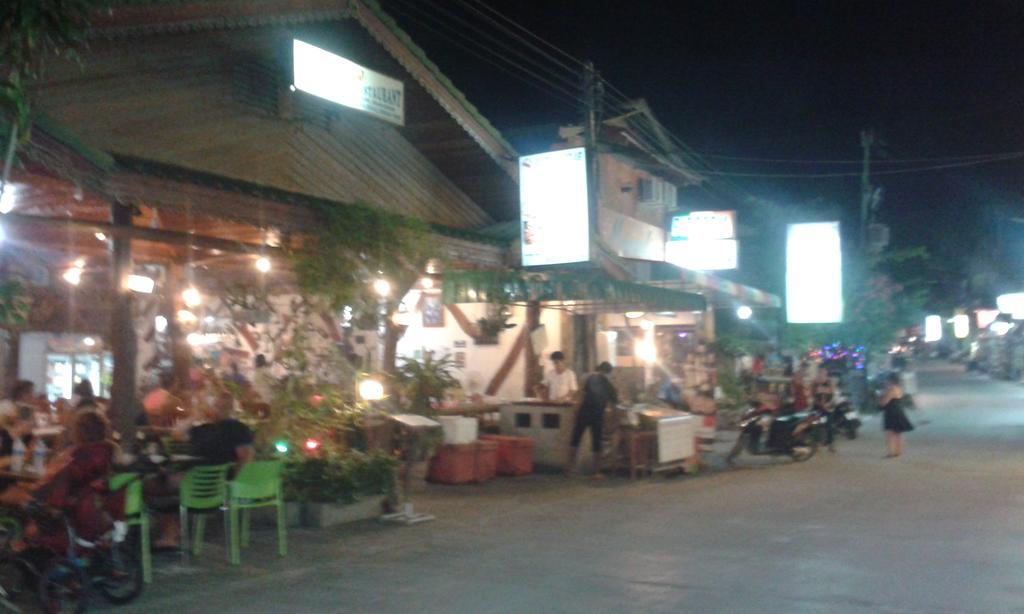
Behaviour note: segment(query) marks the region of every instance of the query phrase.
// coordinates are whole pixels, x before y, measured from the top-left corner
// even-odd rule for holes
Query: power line
[[[451,37],[392,3],[392,10],[396,11],[411,21],[440,37],[450,44],[478,57],[478,58],[522,82],[541,91],[577,110],[582,103],[578,93],[571,92],[559,85],[546,80],[538,76],[527,68],[521,66],[501,55],[484,48],[487,51],[502,59],[508,64],[529,75],[529,77],[513,71],[507,66],[480,53],[479,48],[475,49]],[[431,18],[435,23],[439,23],[436,18]]]
[[[1023,158],[1024,152],[1000,157],[921,167],[900,169],[893,169],[874,171],[872,175],[887,175],[921,173],[953,168],[958,168],[1003,162]],[[721,171],[700,171],[705,174],[738,177],[777,178],[804,178],[811,179],[822,178],[855,177],[860,176],[861,172],[809,173],[752,173]]]
[[[821,159],[769,158],[738,156],[712,153],[708,152],[699,152],[704,157],[727,160],[772,163],[819,165],[832,164],[858,165],[862,164],[862,160]],[[971,161],[987,159],[996,159],[1008,156],[1024,154],[1020,151],[956,156],[905,158],[873,159],[872,164],[903,164],[933,162],[952,162]]]

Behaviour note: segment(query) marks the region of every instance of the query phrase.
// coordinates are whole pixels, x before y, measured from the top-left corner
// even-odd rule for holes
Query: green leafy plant
[[[324,222],[304,246],[292,254],[293,268],[301,291],[304,295],[321,297],[334,309],[349,305],[362,312],[373,312],[379,299],[371,293],[371,280],[379,276],[385,277],[395,289],[408,288],[422,270],[422,266],[433,254],[428,224],[363,203],[323,208]]]
[[[441,399],[447,389],[461,387],[459,382],[452,373],[458,368],[448,354],[436,359],[432,352],[424,350],[422,360],[403,358],[397,370],[396,376],[408,401],[409,410],[423,415],[434,415],[433,401]]]
[[[284,493],[286,500],[309,503],[352,503],[363,497],[379,495],[392,495],[395,491],[397,462],[394,456],[382,453],[368,454],[351,451],[343,455],[326,455],[314,457],[295,456],[286,462],[283,475]]]

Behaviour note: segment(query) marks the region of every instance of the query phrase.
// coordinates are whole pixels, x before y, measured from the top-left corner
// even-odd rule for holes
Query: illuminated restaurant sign
[[[581,147],[519,157],[519,168],[522,262],[522,266],[537,266],[582,262],[590,260],[590,223],[586,157],[585,148]]]
[[[400,81],[361,66],[345,58],[296,39],[293,43],[293,84],[296,89],[347,107],[363,111],[378,118],[400,125],[404,125],[404,84]]]
[[[697,211],[672,217],[669,228],[668,239],[665,244],[665,261],[680,267],[692,270],[723,270],[736,269],[738,265],[738,243],[735,238],[735,211]]]

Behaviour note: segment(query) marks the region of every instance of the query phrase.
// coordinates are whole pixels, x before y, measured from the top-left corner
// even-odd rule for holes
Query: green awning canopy
[[[575,273],[537,273],[521,271],[456,271],[443,274],[443,300],[445,304],[470,303],[524,303],[535,301],[551,306],[558,306],[577,313],[616,313],[630,311],[675,312],[684,311],[703,311],[707,305],[701,295],[612,279],[600,272],[586,271]]]

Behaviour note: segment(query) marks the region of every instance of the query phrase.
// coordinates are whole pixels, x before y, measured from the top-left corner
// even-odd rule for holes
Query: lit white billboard
[[[585,148],[575,148],[519,157],[519,171],[522,260],[522,266],[540,266],[588,261],[590,257],[590,223],[586,155]]]
[[[404,126],[404,84],[400,81],[361,66],[347,59],[296,39],[293,42],[293,85],[297,89],[341,105],[366,112],[381,119]]]
[[[734,239],[717,239],[703,240],[692,239],[669,241],[665,245],[665,261],[680,267],[692,270],[723,270],[736,269],[738,265],[738,242]]]
[[[735,237],[735,211],[695,211],[672,217],[665,247],[665,261],[680,267],[693,270],[723,270],[736,269],[738,265],[738,243]]]
[[[710,240],[715,239],[735,239],[735,211],[695,211],[689,213],[672,216],[669,235],[670,239]]]
[[[841,323],[843,316],[842,275],[842,260],[839,222],[817,223],[790,224],[787,231],[786,266],[786,299],[787,321],[791,323]]]

